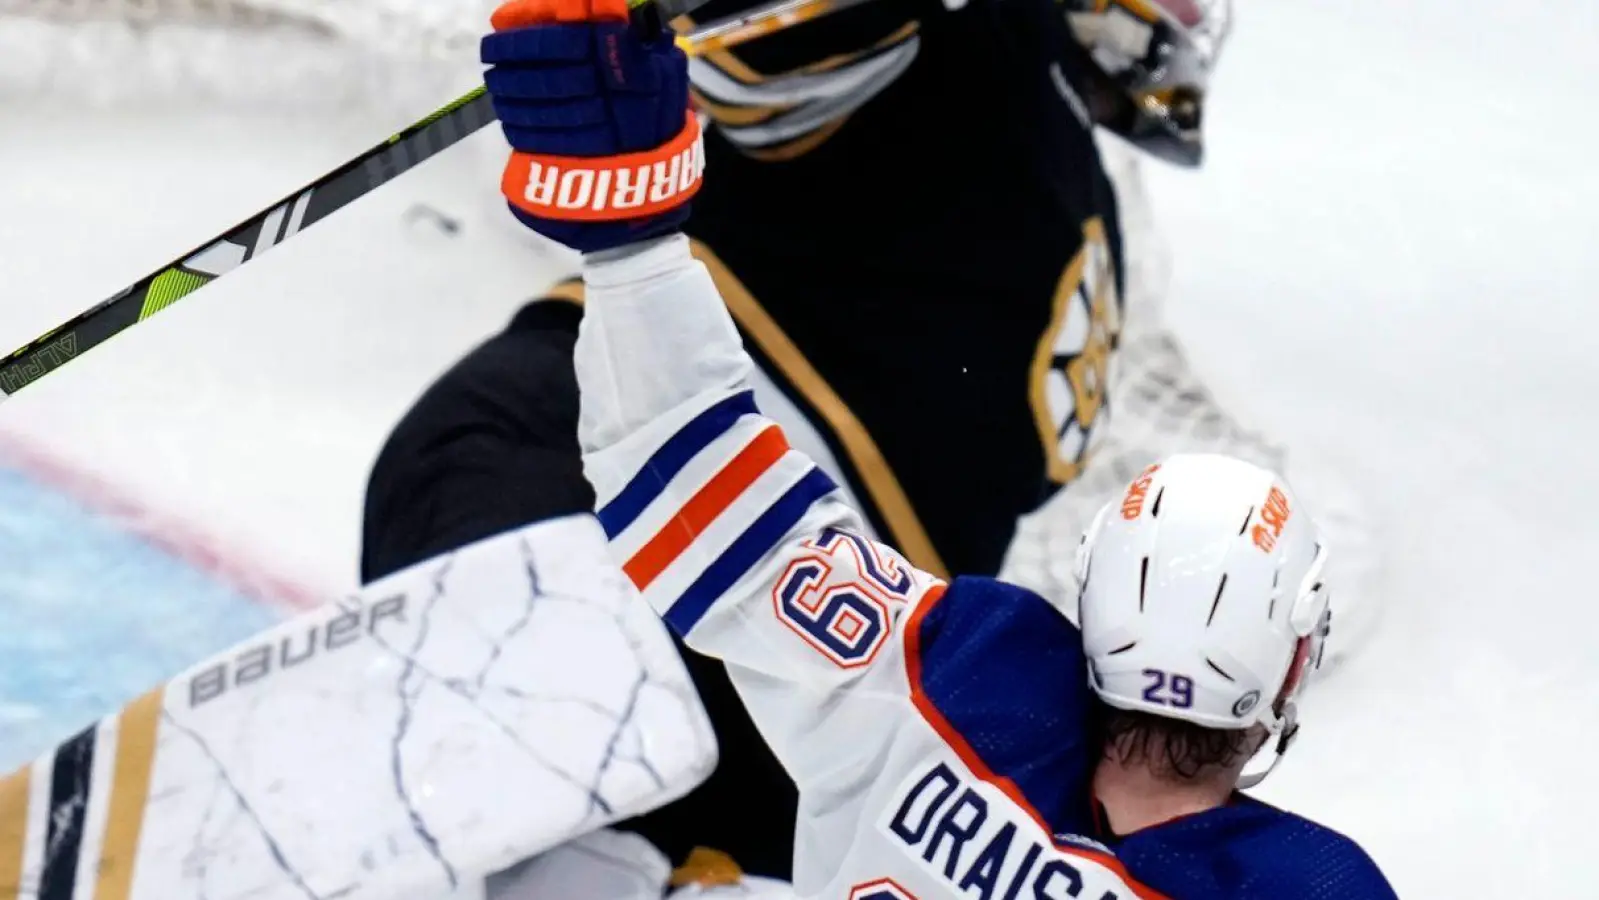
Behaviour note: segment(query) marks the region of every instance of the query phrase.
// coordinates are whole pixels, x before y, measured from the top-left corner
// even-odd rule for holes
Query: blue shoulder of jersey
[[[912,690],[943,719],[960,755],[977,761],[994,778],[1007,780],[1060,839],[1095,834],[1090,786],[1097,753],[1092,724],[1100,706],[1089,687],[1080,633],[1058,610],[1030,591],[990,579],[962,577],[913,621]],[[1163,895],[1191,900],[1398,900],[1378,867],[1354,841],[1334,830],[1239,794],[1228,806],[1158,825],[1111,843],[1112,852],[1135,878]]]
[[[1182,818],[1137,832],[1113,844],[1116,855],[1145,885],[1182,900],[1395,900],[1396,894],[1376,864],[1355,841],[1337,831],[1243,795],[1237,795],[1228,806]]]
[[[1056,834],[1088,834],[1091,828],[1089,789],[1095,756],[1089,722],[1098,702],[1089,689],[1081,639],[1077,629],[1046,600],[1027,590],[988,578],[960,577],[915,621],[916,639],[911,645],[919,657],[911,668],[919,683],[911,686],[940,715],[977,760],[995,776],[1009,781]]]

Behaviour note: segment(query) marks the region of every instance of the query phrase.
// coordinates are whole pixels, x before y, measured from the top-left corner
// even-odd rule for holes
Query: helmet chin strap
[[[1238,789],[1249,789],[1259,784],[1272,772],[1295,740],[1299,730],[1297,718],[1297,697],[1307,678],[1320,664],[1324,641],[1330,626],[1330,614],[1326,607],[1326,592],[1320,580],[1320,562],[1306,577],[1313,583],[1304,596],[1307,603],[1303,614],[1312,616],[1319,607],[1320,613],[1313,619],[1308,619],[1309,625],[1297,624],[1308,629],[1300,639],[1280,696],[1273,709],[1280,708],[1268,726],[1268,739],[1247,764],[1237,783]],[[1251,770],[1250,766],[1265,758],[1265,767]]]
[[[1236,789],[1246,790],[1257,786],[1274,770],[1296,738],[1299,728],[1296,705],[1289,701],[1285,706],[1275,725],[1268,734],[1267,739],[1246,765],[1238,780]],[[1262,760],[1266,761],[1263,767],[1250,768]]]

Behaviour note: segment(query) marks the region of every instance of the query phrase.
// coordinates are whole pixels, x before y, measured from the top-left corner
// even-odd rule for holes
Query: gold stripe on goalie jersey
[[[723,851],[697,846],[690,853],[684,863],[673,870],[669,878],[669,885],[675,888],[696,885],[702,888],[738,885],[744,874],[734,859]]]
[[[695,108],[708,114],[716,122],[721,125],[742,126],[762,124],[794,108],[793,104],[781,104],[765,106],[745,106],[719,103],[710,99],[696,88],[690,87],[690,95]]]
[[[21,896],[29,807],[29,797],[31,786],[31,767],[26,767],[0,780],[0,898],[11,898]]]
[[[1122,8],[1139,19],[1149,23],[1155,23],[1161,21],[1163,17],[1157,8],[1147,0],[1096,0],[1094,12],[1099,13],[1107,13],[1112,5]]]
[[[838,54],[786,71],[774,73],[760,73],[730,50],[708,51],[697,58],[736,82],[746,86],[770,85],[781,79],[824,74],[846,68],[906,42],[919,32],[920,22],[912,20],[864,49]],[[696,108],[706,113],[719,126],[734,128],[762,125],[799,108],[804,103],[782,102],[755,104],[738,103],[712,97],[696,86],[691,85],[690,93]],[[809,152],[837,133],[850,116],[846,113],[794,138],[763,146],[738,145],[742,151],[753,158],[765,161],[782,161],[796,158]],[[672,22],[678,33],[686,33],[696,25],[690,16],[682,16]]]
[[[913,506],[873,438],[852,411],[751,293],[710,248],[695,239],[691,244],[692,252],[706,267],[735,321],[822,419],[840,445],[888,529],[896,547],[917,566],[943,579],[950,576]],[[545,292],[543,298],[584,304],[584,286],[580,279],[567,279]]]
[[[116,743],[116,751],[106,831],[101,847],[94,900],[129,900],[141,830],[144,821],[165,689],[157,689],[138,698],[126,707],[119,720]]]
[[[584,306],[586,297],[584,285],[581,277],[573,277],[562,280],[545,291],[538,299],[563,301],[574,304],[580,307]]]
[[[950,576],[902,486],[864,425],[745,286],[707,245],[693,240],[692,252],[706,267],[735,321],[825,422],[842,447],[886,525],[895,546],[918,567],[943,579]]]
[[[858,51],[836,54],[791,70],[775,73],[760,73],[730,50],[709,51],[699,57],[734,79],[746,85],[762,84],[774,79],[791,76],[819,74],[836,70],[856,62],[884,49],[900,44],[919,32],[920,22],[912,20],[868,47]],[[673,21],[672,26],[681,33],[692,30],[697,23],[689,16],[681,16]]]
[[[811,151],[829,139],[845,125],[849,117],[845,116],[832,121],[805,135],[788,142],[769,148],[745,148],[745,155],[761,161],[784,161],[797,158]]]
[[[59,747],[57,753],[0,780],[0,900],[20,900],[59,892],[77,875],[71,896],[96,900],[129,900],[145,816],[165,688],[150,692],[130,703],[112,726],[104,721],[68,741],[81,752],[70,753]],[[69,830],[97,820],[89,808],[105,802],[104,830],[97,841],[85,834],[70,858],[49,859],[44,845],[50,829]],[[79,785],[68,802],[51,811],[50,791],[61,784]],[[115,757],[96,774],[92,761],[96,750],[104,752],[114,733]],[[91,866],[82,866],[81,853],[98,853]],[[30,824],[35,832],[31,847],[28,838]],[[92,892],[83,882],[93,877]],[[29,797],[36,791],[43,791],[33,800]]]
[[[1063,272],[1053,299],[1051,321],[1039,340],[1030,372],[1030,401],[1045,457],[1047,477],[1062,485],[1076,479],[1088,462],[1107,419],[1105,404],[1111,362],[1120,338],[1121,314],[1112,255],[1101,219],[1093,218],[1084,223],[1082,247]]]

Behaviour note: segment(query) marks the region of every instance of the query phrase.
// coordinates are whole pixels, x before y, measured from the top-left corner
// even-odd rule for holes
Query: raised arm
[[[1007,891],[1052,896],[1065,888],[1051,879],[1077,878],[1069,893],[1108,898],[1127,896],[1111,861],[1096,852],[1056,845],[1055,834],[1081,832],[1089,748],[1082,727],[1090,698],[1076,629],[1036,594],[985,579],[959,579],[949,587],[861,533],[861,521],[834,485],[755,405],[749,387],[754,367],[711,279],[676,230],[703,171],[696,122],[684,122],[686,65],[667,39],[640,43],[624,24],[619,0],[571,0],[585,9],[553,26],[497,14],[502,31],[484,43],[490,83],[515,153],[504,181],[512,208],[532,227],[583,252],[588,304],[574,355],[582,400],[579,435],[613,553],[649,602],[699,651],[722,658],[752,717],[800,790],[795,886],[805,895],[879,897],[887,875],[918,896],[946,896],[993,878],[1014,837],[1023,870]],[[517,0],[517,8],[562,6],[568,0]],[[971,842],[971,873],[957,865],[958,848]],[[992,840],[975,836],[980,822],[992,829]],[[647,182],[652,208],[635,189]]]
[[[678,232],[702,176],[704,157],[697,120],[688,112],[687,63],[666,31],[640,38],[620,0],[512,0],[494,14],[495,33],[485,39],[486,81],[514,152],[502,183],[514,213],[530,227],[585,254],[586,312],[576,351],[585,463],[615,555],[646,598],[695,649],[725,659],[756,722],[802,790],[825,770],[836,787],[840,761],[813,750],[830,736],[854,742],[855,755],[908,711],[903,665],[882,665],[899,651],[894,634],[910,606],[941,585],[887,548],[860,537],[860,521],[825,474],[756,409],[747,381],[753,366],[710,278]],[[883,690],[856,691],[842,704],[838,692],[865,679],[881,679]],[[896,715],[862,709],[892,704]]]
[[[911,567],[897,552],[861,536],[861,522],[810,458],[790,448],[780,428],[756,409],[746,379],[753,365],[705,269],[690,256],[686,239],[676,235],[585,259],[589,304],[575,354],[583,397],[580,431],[587,471],[599,498],[599,516],[626,571],[657,610],[695,649],[727,660],[754,717],[798,783],[806,784],[808,759],[837,779],[838,761],[792,750],[837,728],[857,745],[904,711],[903,671],[892,638],[911,606],[943,583]],[[864,679],[882,682],[882,691],[854,691],[848,707],[834,702],[836,693]],[[860,699],[870,695],[886,701],[881,710]],[[876,674],[874,662],[897,660]]]

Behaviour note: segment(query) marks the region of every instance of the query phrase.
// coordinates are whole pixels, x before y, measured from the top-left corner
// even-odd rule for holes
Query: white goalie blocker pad
[[[671,801],[695,787],[715,765],[715,740],[693,687],[661,623],[614,566],[598,523],[587,515],[533,525],[428,561],[266,632],[187,671],[0,783],[0,896],[122,900],[484,897],[489,876],[603,826]]]

